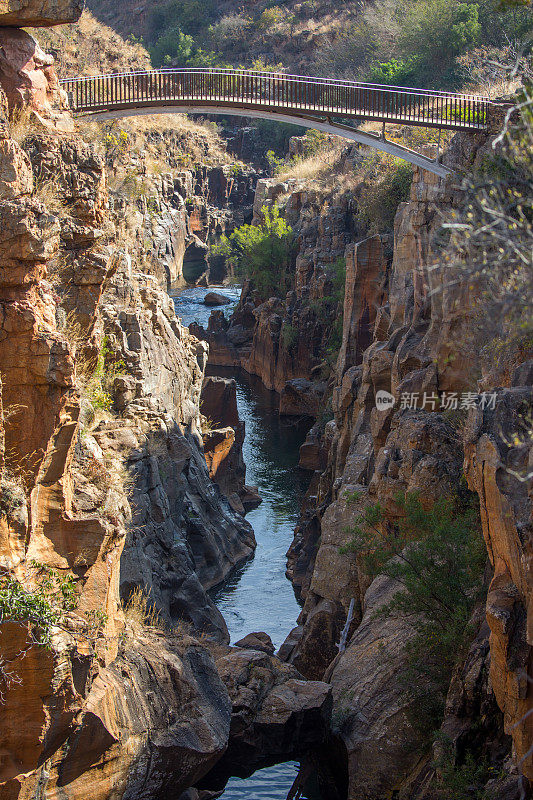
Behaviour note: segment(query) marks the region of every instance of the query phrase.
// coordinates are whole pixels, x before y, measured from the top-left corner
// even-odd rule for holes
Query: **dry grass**
[[[142,588],[136,587],[130,596],[124,608],[126,622],[133,626],[144,627],[160,627],[160,615],[155,609],[149,598],[145,593]]]
[[[60,184],[54,180],[38,176],[34,176],[34,185],[33,196],[44,204],[49,212],[60,217],[68,216],[69,208],[64,199],[64,191]]]
[[[71,275],[72,267],[70,263],[68,254],[60,250],[47,264],[47,279],[54,288],[65,290],[71,282]]]
[[[42,131],[42,126],[40,127],[35,121],[35,116],[33,110],[26,106],[24,107],[15,109],[12,114],[10,120],[10,134],[12,139],[21,144],[32,134],[36,132]]]
[[[114,155],[112,168],[115,175],[110,178],[111,189],[115,185],[120,190],[122,179],[131,168],[131,158],[133,154],[144,163],[147,175],[154,175],[191,168],[200,163],[217,166],[230,163],[234,160],[227,153],[224,142],[216,126],[212,122],[198,123],[181,114],[153,115],[123,118],[115,125],[94,122],[87,118],[77,120],[78,131],[85,140],[91,142],[103,157],[106,153],[106,141],[110,135],[118,140],[121,134],[125,134],[126,146]]]
[[[85,10],[78,23],[50,28],[38,28],[33,32],[44,50],[51,49],[56,53],[56,71],[63,78],[133,70],[150,69],[150,58],[145,48],[140,44],[135,44],[126,41],[111,29],[97,20],[89,11]]]
[[[306,158],[300,158],[295,160],[279,171],[278,175],[281,180],[295,179],[303,182],[318,181],[324,181],[331,176],[334,172],[338,171],[338,163],[343,152],[346,148],[346,141],[337,137],[329,146],[322,149],[317,153]]]

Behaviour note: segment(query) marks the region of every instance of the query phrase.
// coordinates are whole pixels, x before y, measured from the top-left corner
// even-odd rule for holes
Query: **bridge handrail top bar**
[[[320,77],[304,76],[243,69],[227,68],[162,68],[160,69],[144,70],[81,76],[59,80],[61,85],[101,79],[137,77],[165,74],[179,74],[230,75],[242,75],[260,78],[273,78],[280,80],[296,81],[312,84],[321,84],[327,86],[342,86],[346,87],[375,89],[385,92],[432,97],[459,98],[481,102],[495,102],[485,96],[444,91],[375,84],[339,79],[329,79]]]

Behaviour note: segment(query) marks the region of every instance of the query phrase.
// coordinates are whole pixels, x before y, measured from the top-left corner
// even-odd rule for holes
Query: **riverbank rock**
[[[109,796],[147,798],[158,800],[179,795],[208,772],[225,750],[230,730],[231,703],[209,652],[195,643],[153,630],[136,628],[134,632],[130,630],[117,658],[96,677],[64,743],[31,778],[33,787],[41,787],[48,797],[60,795],[68,800],[106,800]],[[20,786],[16,778],[8,784],[14,798]]]
[[[221,377],[210,376],[206,376],[203,381],[201,399],[201,410],[205,417],[221,427],[230,426],[235,428],[242,423],[238,414],[236,384],[235,380]]]
[[[214,306],[227,305],[232,301],[227,296],[221,293],[212,291],[206,294],[203,300],[204,305],[210,306]]]
[[[275,648],[269,635],[263,632],[258,632],[254,633],[250,633],[242,639],[235,643],[235,646],[245,649],[262,651],[270,655],[274,655]]]
[[[204,453],[211,477],[228,499],[233,509],[243,514],[259,505],[262,501],[256,487],[245,485],[246,469],[242,452],[245,434],[245,424],[239,417],[237,403],[237,389],[235,379],[208,376],[204,379],[201,397],[201,409],[206,421],[206,428],[203,433]]]
[[[218,672],[228,691],[233,707],[228,749],[211,773],[200,784],[202,788],[218,789],[223,787],[231,775],[247,777],[260,768],[279,761],[296,760],[324,744],[328,738],[331,707],[331,689],[326,683],[305,681],[294,668],[282,663],[275,657],[259,651],[236,648],[218,648],[214,653]]]
[[[294,379],[285,383],[280,395],[280,400],[279,413],[283,416],[307,416],[316,417],[326,388],[325,384],[321,382],[314,382],[303,379]]]

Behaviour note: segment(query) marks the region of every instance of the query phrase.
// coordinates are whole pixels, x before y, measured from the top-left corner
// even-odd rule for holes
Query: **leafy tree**
[[[412,58],[405,60],[400,60],[393,58],[385,62],[376,62],[371,66],[368,77],[369,82],[381,84],[399,86],[412,82],[416,66]]]
[[[163,7],[153,10],[151,18],[151,28],[154,38],[158,38],[162,32],[170,28],[178,28],[189,34],[195,35],[207,24],[213,20],[216,10],[214,0],[170,0]]]
[[[180,67],[210,67],[215,66],[217,60],[215,54],[205,51],[198,47],[192,36],[183,32],[178,26],[168,30],[158,38],[155,44],[150,48],[150,52],[154,66],[158,67],[170,64]]]
[[[279,206],[275,205],[270,209],[266,206],[262,207],[263,221],[260,226],[244,225],[236,229],[229,237],[223,236],[220,243],[214,249],[215,254],[224,256],[237,274],[250,278],[261,297],[266,298],[272,294],[278,295],[287,291],[289,287],[289,274],[292,263],[293,247],[293,234],[292,229],[281,216]]]
[[[378,503],[367,507],[354,523],[352,541],[341,551],[361,553],[364,566],[371,578],[381,573],[394,579],[399,587],[392,600],[380,610],[379,615],[399,615],[410,619],[416,633],[406,646],[407,664],[403,677],[408,694],[417,696],[417,719],[413,721],[429,734],[439,724],[451,673],[469,638],[469,624],[474,605],[479,596],[486,555],[476,514],[468,501],[439,498],[430,510],[425,510],[417,493],[407,494],[398,494],[395,499],[400,513],[398,521],[393,523],[387,519],[384,508]]]
[[[456,58],[477,42],[481,28],[479,17],[479,7],[476,3],[460,2],[456,0],[418,0],[408,9],[402,25],[399,40],[402,55],[404,60],[414,59],[416,63],[416,78],[429,84],[441,83],[453,70]]]

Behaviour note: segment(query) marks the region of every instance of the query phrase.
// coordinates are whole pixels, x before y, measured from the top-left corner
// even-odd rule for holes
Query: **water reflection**
[[[213,591],[212,597],[225,617],[233,642],[253,631],[265,631],[270,635],[275,646],[280,646],[295,623],[300,610],[291,585],[285,577],[286,552],[291,542],[302,499],[308,484],[308,475],[298,469],[299,448],[305,437],[307,425],[295,424],[280,419],[277,412],[277,395],[265,389],[259,379],[244,373],[237,374],[232,370],[216,368],[217,374],[234,375],[237,382],[237,397],[240,416],[246,423],[246,436],[243,450],[247,471],[247,482],[258,486],[264,503],[246,516],[254,529],[257,541],[257,549],[253,559],[237,569],[223,586]]]
[[[300,610],[290,583],[285,576],[286,552],[291,542],[302,499],[310,477],[298,469],[299,448],[307,432],[308,424],[295,424],[279,418],[277,394],[267,391],[259,379],[228,368],[217,368],[210,373],[236,378],[239,414],[246,424],[246,436],[243,450],[247,470],[246,483],[258,486],[264,503],[246,516],[254,529],[257,541],[257,549],[252,559],[236,568],[222,586],[212,592],[212,596],[225,618],[233,642],[254,631],[266,631],[270,636],[275,646],[279,647],[295,624]],[[253,798],[268,800],[285,800],[298,772],[298,766],[294,761],[260,770],[247,779],[231,778],[223,795],[224,800],[249,800]],[[201,305],[207,289],[190,288],[175,297],[176,311],[186,326],[195,321],[206,327],[211,309]],[[232,299],[232,306],[223,307],[229,312],[238,299],[239,288],[225,286],[222,292]],[[309,800],[319,798],[319,794],[307,794]]]

